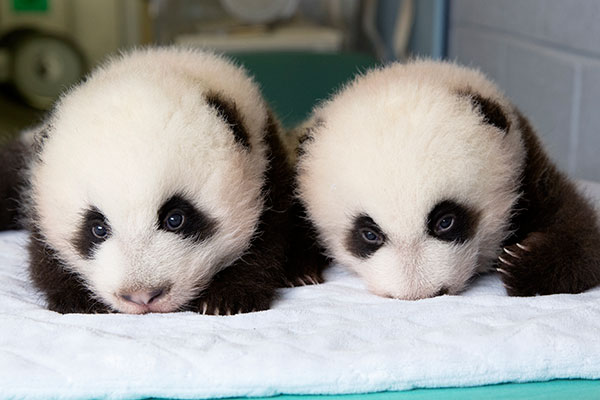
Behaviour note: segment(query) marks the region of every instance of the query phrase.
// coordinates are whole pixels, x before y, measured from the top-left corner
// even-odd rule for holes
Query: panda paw
[[[270,307],[271,299],[269,298],[255,298],[219,299],[208,299],[199,301],[195,311],[204,315],[227,315],[225,316],[266,310]]]
[[[293,287],[315,285],[324,283],[323,272],[329,265],[331,261],[320,252],[309,250],[310,255],[304,255],[304,257],[295,257],[294,261],[289,261],[286,267],[286,276],[284,279],[284,286]]]
[[[113,312],[110,308],[101,302],[90,299],[86,299],[79,301],[74,301],[70,302],[66,301],[56,301],[48,300],[48,308],[53,311],[63,314],[70,314],[74,313],[81,314],[104,314]]]
[[[324,282],[324,280],[320,271],[312,271],[300,276],[296,277],[286,282],[289,287],[307,286],[320,284]]]
[[[547,258],[549,241],[547,239],[546,235],[540,232],[531,232],[523,241],[504,247],[502,253],[498,257],[496,269],[500,274],[502,280],[507,292],[511,296],[534,296],[540,292],[544,286],[543,282],[546,276]]]
[[[235,286],[225,287],[214,284],[202,292],[201,296],[192,303],[192,311],[207,315],[232,315],[267,310],[270,306],[275,296],[275,292],[258,286],[254,287]]]

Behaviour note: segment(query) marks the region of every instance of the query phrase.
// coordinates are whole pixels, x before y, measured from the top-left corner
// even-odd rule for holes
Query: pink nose
[[[152,290],[143,290],[120,294],[120,297],[126,301],[140,305],[148,305],[162,297],[166,292],[165,288],[160,288]]]

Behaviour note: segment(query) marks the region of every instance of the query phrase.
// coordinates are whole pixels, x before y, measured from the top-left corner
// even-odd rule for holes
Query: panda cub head
[[[508,236],[511,210],[518,198],[519,177],[523,168],[524,149],[513,109],[497,88],[478,72],[447,63],[417,61],[405,65],[397,64],[370,72],[356,80],[315,110],[299,150],[298,193],[329,255],[338,262],[349,267],[364,279],[371,291],[382,296],[404,299],[416,299],[460,292],[477,270],[489,266],[498,254],[501,242]]]
[[[209,53],[169,48],[138,51],[110,61],[60,100],[39,139],[39,151],[30,171],[30,201],[33,235],[55,253],[64,268],[75,274],[98,300],[112,309],[125,313],[166,312],[178,310],[207,285],[212,277],[246,250],[255,232],[263,206],[262,188],[267,161],[262,137],[267,119],[267,112],[258,89],[244,71],[222,58]]]

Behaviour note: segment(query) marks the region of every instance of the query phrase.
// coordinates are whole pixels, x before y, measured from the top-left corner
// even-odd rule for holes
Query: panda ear
[[[510,126],[510,122],[500,104],[490,99],[484,97],[476,93],[462,93],[462,95],[468,96],[473,106],[481,115],[485,123],[496,127],[505,133],[508,133]]]
[[[242,117],[234,102],[229,102],[218,93],[211,92],[206,95],[206,102],[216,110],[220,118],[229,125],[232,131],[235,141],[247,150],[250,149],[249,135],[242,121]]]

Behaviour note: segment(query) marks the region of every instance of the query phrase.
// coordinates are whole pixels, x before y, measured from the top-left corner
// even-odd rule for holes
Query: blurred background
[[[0,141],[6,140],[41,119],[62,91],[80,80],[108,55],[135,46],[151,44],[176,44],[209,48],[228,54],[244,64],[258,80],[268,101],[289,129],[306,117],[315,103],[326,98],[355,74],[382,63],[418,56],[454,60],[481,69],[504,89],[507,95],[532,119],[549,151],[562,169],[575,177],[600,181],[600,30],[600,0],[493,0],[96,0],[0,0]]]

